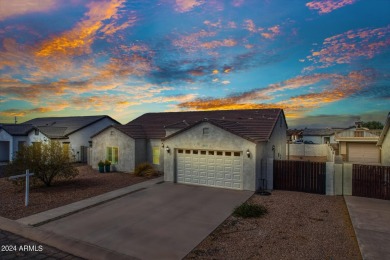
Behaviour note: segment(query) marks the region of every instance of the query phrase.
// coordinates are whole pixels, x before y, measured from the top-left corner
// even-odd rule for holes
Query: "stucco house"
[[[37,128],[30,124],[0,124],[0,162],[7,162],[12,161],[17,151],[24,145],[31,145],[37,142],[43,142],[48,140],[48,137],[44,134]]]
[[[336,131],[339,131],[343,129],[335,128],[305,128],[302,132],[302,139],[305,141],[311,141],[316,144],[323,144],[330,143],[332,144],[336,143],[335,139],[335,135]]]
[[[381,161],[382,165],[390,166],[390,113],[389,113],[385,124],[378,141],[377,144],[377,146],[379,146],[381,150]]]
[[[348,162],[362,164],[377,164],[381,163],[381,152],[377,144],[379,140],[382,130],[370,130],[361,126],[362,122],[356,122],[355,127],[336,132],[335,137],[335,141],[339,142],[339,154],[343,156],[343,161]]]
[[[62,143],[64,149],[68,150],[74,161],[78,161],[87,162],[87,148],[91,146],[92,141],[90,137],[108,126],[115,124],[121,124],[107,115],[99,115],[97,116],[84,116],[62,117],[50,117],[36,118],[25,122],[24,124],[29,124],[34,126],[40,130],[43,134],[52,140],[56,140]]]
[[[101,160],[110,159],[118,171],[132,172],[137,164],[144,161],[152,163],[156,168],[164,172],[164,180],[173,182],[245,190],[256,190],[266,178],[262,163],[266,158],[285,159],[286,155],[286,134],[287,126],[283,110],[279,109],[254,109],[252,110],[194,111],[186,112],[147,113],[122,126],[118,125],[111,126],[92,136],[93,143],[91,164],[93,168],[97,168],[97,163]]]

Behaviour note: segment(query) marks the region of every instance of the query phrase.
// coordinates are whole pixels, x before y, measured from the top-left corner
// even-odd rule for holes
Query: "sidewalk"
[[[356,235],[363,259],[366,260],[375,260],[390,259],[390,201],[368,198],[352,196],[344,196],[344,197],[349,213]]]

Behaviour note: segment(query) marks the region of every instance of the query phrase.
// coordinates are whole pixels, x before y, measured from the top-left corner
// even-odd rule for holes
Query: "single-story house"
[[[193,111],[185,112],[147,113],[122,126],[118,125],[109,127],[92,136],[93,147],[91,164],[94,169],[100,160],[111,160],[118,171],[132,172],[135,166],[141,162],[148,162],[152,164],[159,170],[164,172],[164,180],[173,182],[245,190],[255,190],[260,187],[262,180],[267,178],[261,161],[268,158],[285,159],[286,155],[286,134],[287,126],[283,110],[279,109],[253,109],[251,110]]]
[[[361,126],[362,122],[356,122],[355,127],[336,132],[335,137],[335,141],[339,142],[339,154],[343,156],[343,161],[348,162],[360,164],[377,164],[381,163],[381,152],[377,144],[382,131],[383,130],[370,130]]]
[[[91,146],[92,143],[91,136],[97,133],[106,127],[120,123],[106,115],[99,115],[97,116],[84,116],[62,117],[50,117],[36,118],[23,123],[32,125],[39,129],[43,133],[52,140],[56,140],[62,143],[63,146],[68,150],[74,161],[78,161],[87,162],[87,148]]]
[[[298,140],[301,140],[302,139],[302,135],[303,131],[302,129],[288,129],[287,132],[287,140],[290,142],[294,142]]]
[[[335,132],[343,129],[329,128],[305,128],[302,132],[302,139],[305,141],[311,141],[316,144],[337,143],[335,140]]]
[[[378,141],[377,145],[380,147],[381,151],[381,161],[382,165],[390,166],[390,113],[389,113],[385,124]]]
[[[17,151],[24,145],[31,145],[37,142],[44,142],[48,140],[48,137],[44,134],[37,128],[30,124],[0,124],[0,162],[7,162],[12,161]]]

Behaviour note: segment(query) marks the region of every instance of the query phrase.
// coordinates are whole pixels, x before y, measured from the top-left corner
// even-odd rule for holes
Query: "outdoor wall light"
[[[165,148],[168,153],[170,153],[170,148],[168,146]]]
[[[161,143],[161,147],[164,148],[164,143]]]
[[[248,157],[249,159],[250,157],[250,153],[249,148],[246,152],[246,153]]]

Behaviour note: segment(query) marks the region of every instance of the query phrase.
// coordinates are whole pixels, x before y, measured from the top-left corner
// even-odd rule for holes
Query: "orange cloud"
[[[262,36],[267,39],[273,39],[280,34],[280,27],[279,25],[275,25],[275,26],[267,28],[266,30],[265,28],[265,32],[261,33]]]
[[[390,26],[380,28],[352,30],[325,39],[320,50],[313,50],[311,55],[307,56],[308,60],[322,64],[321,67],[328,67],[334,64],[340,64],[349,63],[355,59],[362,57],[365,58],[370,59],[382,52],[390,46]]]
[[[357,0],[317,0],[310,2],[306,3],[306,5],[309,9],[314,10],[318,10],[318,13],[321,14],[329,13],[335,10],[343,7],[347,5],[353,4]]]
[[[202,30],[201,31],[184,36],[180,37],[180,38],[173,41],[172,44],[177,47],[182,48],[189,52],[193,52],[198,50],[200,47],[202,43],[200,41],[201,38],[214,36],[217,34],[214,32],[209,32]]]
[[[4,20],[10,17],[32,13],[43,12],[47,12],[54,9],[57,5],[57,1],[53,0],[42,0],[38,1],[34,0],[11,0],[13,1],[5,0],[0,0],[0,21]]]
[[[237,45],[237,42],[235,40],[231,39],[225,39],[221,41],[215,41],[207,42],[200,44],[200,47],[203,48],[208,49],[212,49],[220,47],[233,47]]]
[[[193,9],[194,7],[202,5],[205,2],[201,0],[176,0],[175,10],[182,13],[187,12]]]
[[[103,21],[118,17],[117,13],[119,9],[126,0],[114,0],[112,1],[106,1],[92,2],[88,5],[89,11],[85,14],[85,18],[80,22],[71,30],[66,32],[59,36],[46,41],[42,45],[36,52],[37,57],[45,57],[53,55],[67,56],[69,55],[76,56],[91,52],[90,48],[95,39],[96,33],[100,30],[109,34],[115,33],[114,32],[111,25],[104,26]],[[122,27],[125,28],[129,26],[133,21],[129,22]]]

